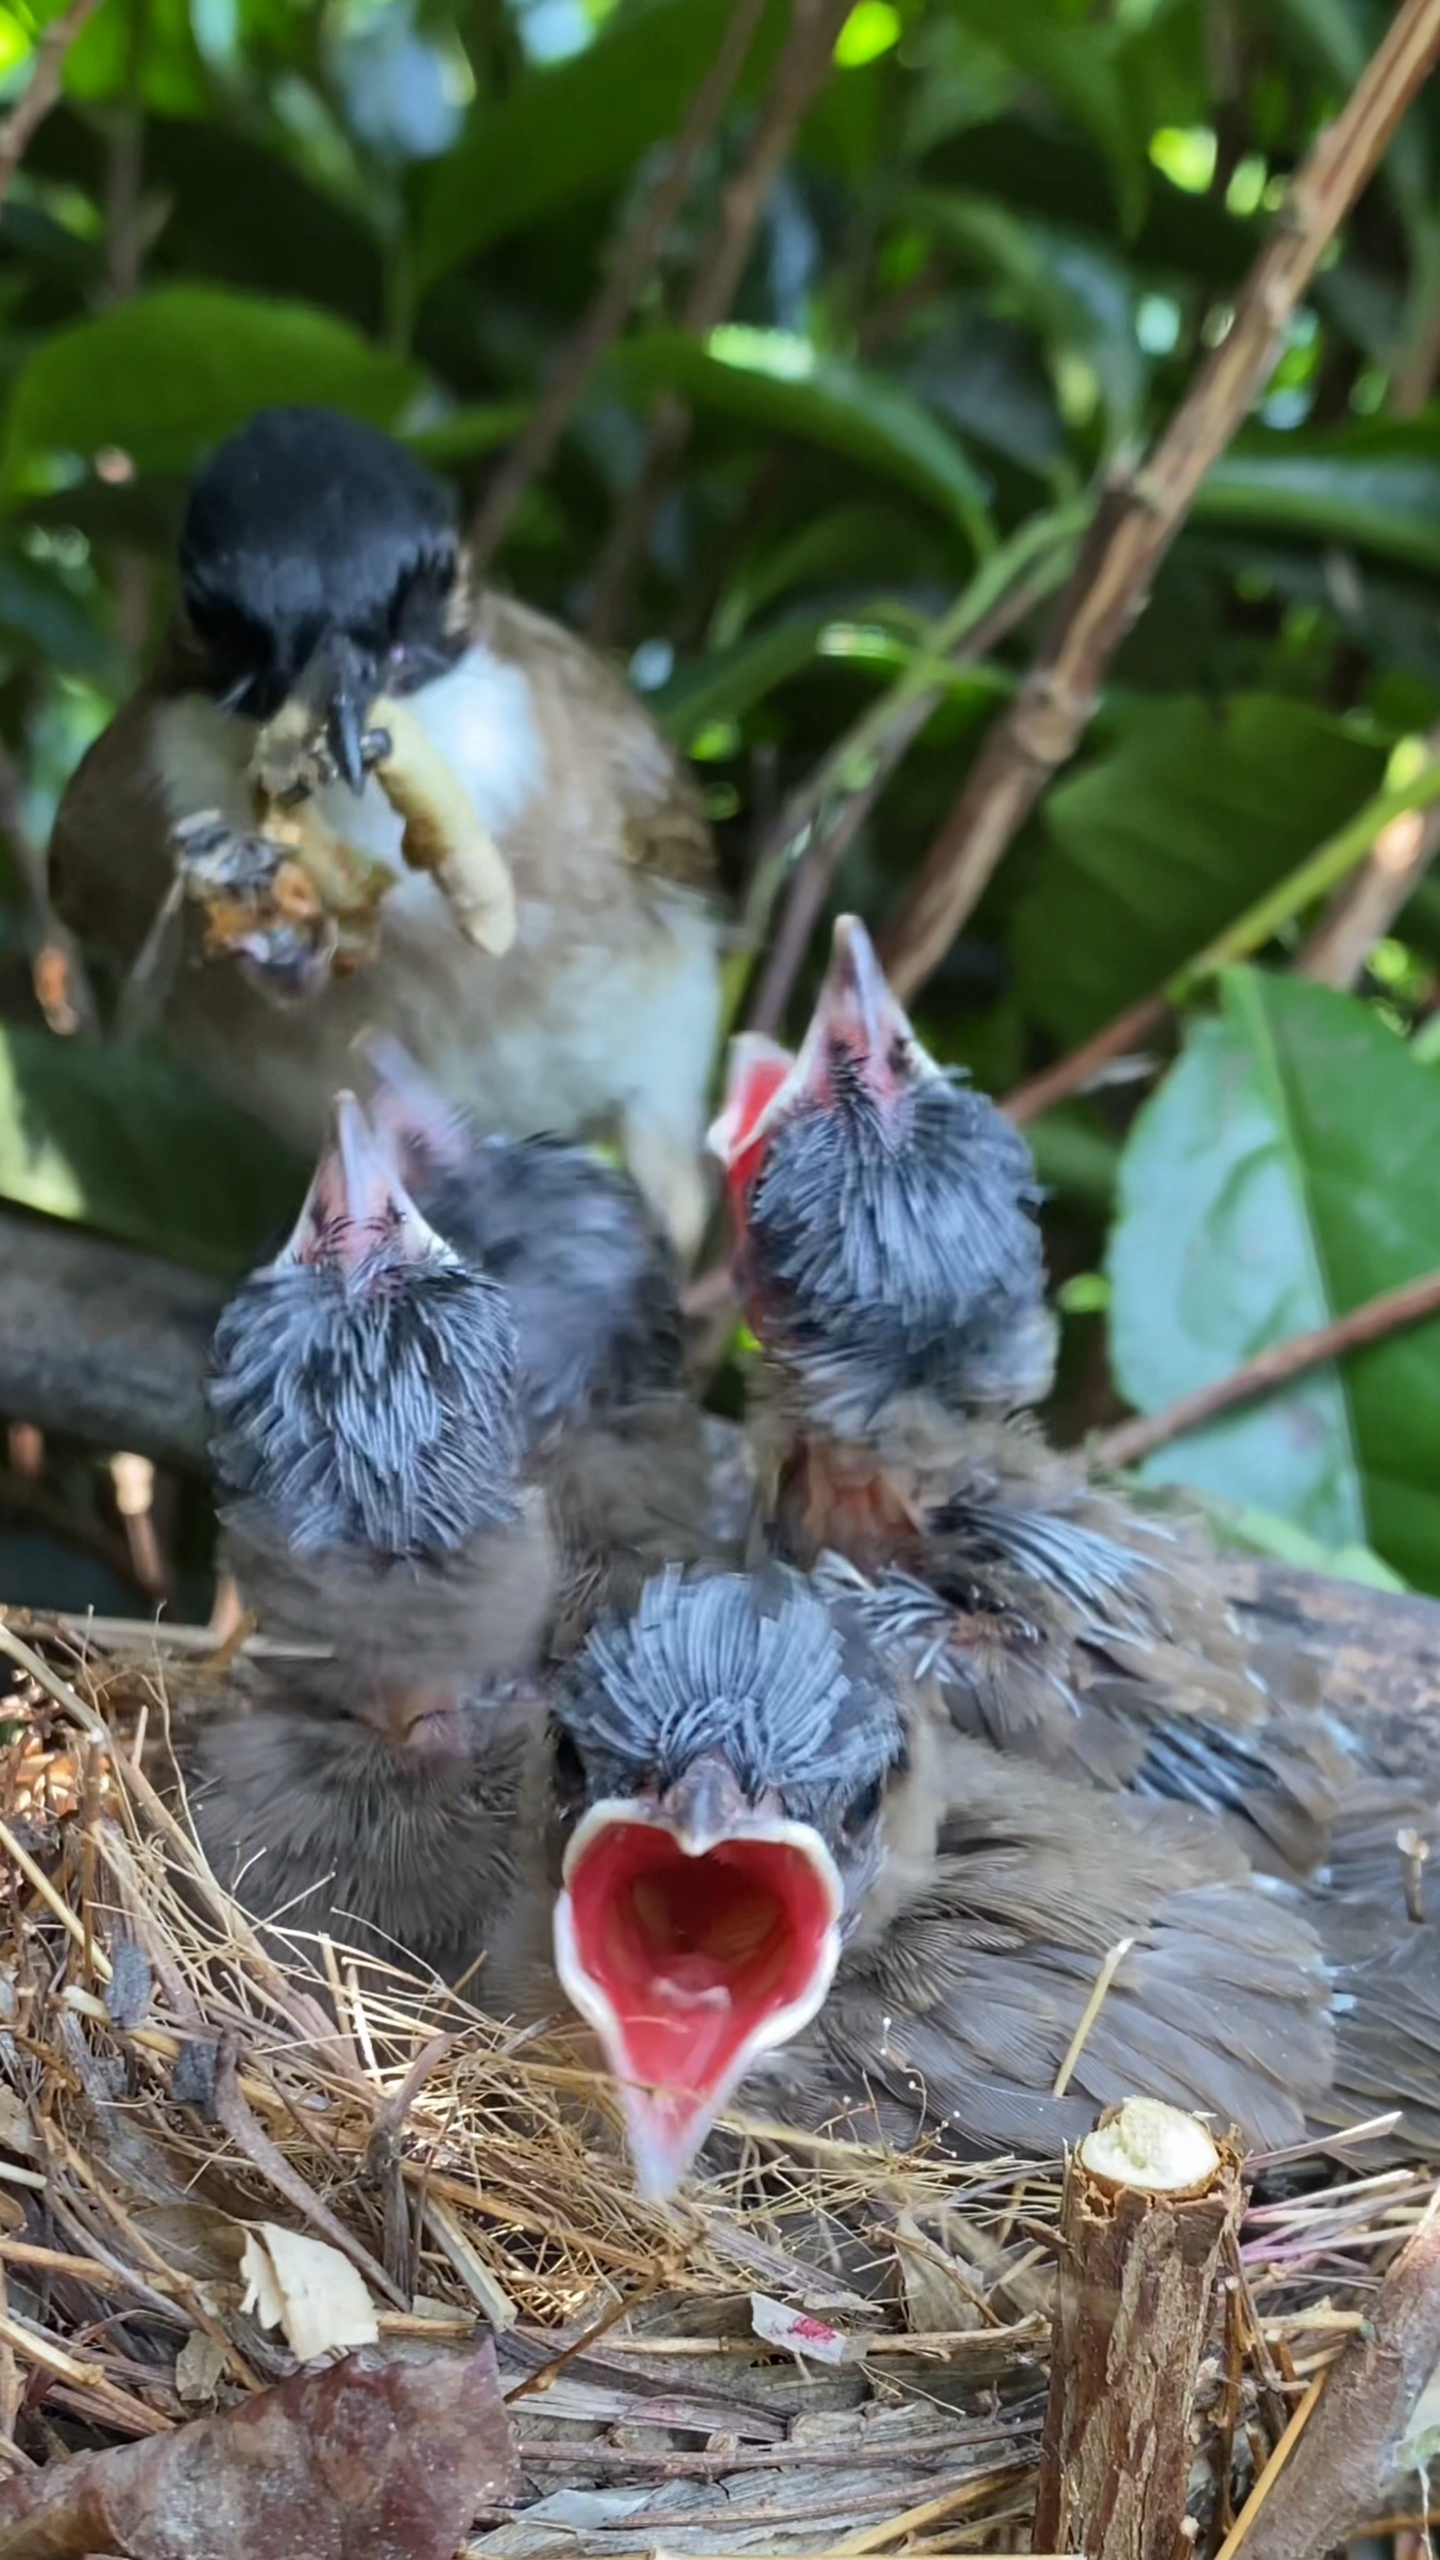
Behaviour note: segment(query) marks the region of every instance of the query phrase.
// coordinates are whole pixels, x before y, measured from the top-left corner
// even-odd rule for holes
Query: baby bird
[[[522,1481],[523,1434],[517,1332],[504,1290],[438,1238],[410,1200],[353,1096],[336,1103],[333,1132],[289,1244],[235,1294],[217,1326],[212,1385],[214,1463],[227,1556],[279,1654],[253,1667],[254,1710],[209,1732],[191,1777],[195,1825],[212,1864],[252,1910],[389,1955],[397,1948],[448,1975],[472,1962],[514,1877],[513,1798],[526,1719],[526,1680],[541,1658],[561,1576],[544,1493]]]
[[[160,673],[114,720],[74,774],[57,814],[49,859],[56,908],[125,970],[156,977],[171,1045],[214,1083],[304,1149],[315,1146],[358,1030],[374,1026],[398,1034],[448,1095],[488,1129],[616,1127],[645,1196],[684,1250],[696,1241],[705,1210],[698,1149],[719,1010],[718,929],[710,839],[690,776],[622,681],[584,645],[546,617],[471,583],[449,496],[408,451],[370,427],[315,407],[263,410],[221,446],[194,481],[180,545],[180,609]],[[404,864],[400,820],[372,770],[387,742],[370,717],[380,697],[399,704],[443,759],[510,878],[515,934],[509,948],[480,948],[463,934],[435,876]],[[359,908],[380,892],[377,947],[347,975],[309,948],[300,889],[258,823],[251,776],[266,723],[314,732],[313,812],[335,840]],[[262,875],[272,883],[275,920],[262,937],[233,924]],[[199,884],[209,864],[216,900],[187,904],[168,930],[178,877]],[[201,917],[228,919],[217,949]]]
[[[597,1627],[558,1685],[546,1784],[555,1982],[594,2032],[620,2089],[638,2181],[651,2196],[672,2191],[736,2089],[757,2115],[789,2125],[981,2155],[1055,2156],[1106,2104],[1143,2093],[1235,2121],[1253,2145],[1274,2148],[1402,2102],[1406,2146],[1440,2149],[1440,1930],[1407,1918],[1396,1861],[1290,1887],[1255,1877],[1233,1835],[1207,1812],[1067,1782],[938,1718],[871,1645],[863,1614],[782,1567],[752,1575],[660,1576],[630,1619]],[[544,1894],[533,1885],[498,1924],[494,1983],[522,2009],[545,2005]],[[1358,1792],[1349,1827],[1358,1840],[1367,1820]]]
[[[378,1036],[365,1045],[373,1077],[370,1116],[397,1152],[406,1182],[438,1231],[504,1288],[516,1324],[528,1462],[545,1488],[562,1566],[562,1595],[552,1632],[552,1648],[565,1651],[604,1606],[632,1603],[645,1579],[666,1562],[717,1558],[727,1552],[726,1530],[714,1517],[711,1456],[702,1415],[684,1387],[675,1260],[629,1177],[579,1146],[544,1137],[517,1139],[482,1135],[431,1086],[399,1042]]]
[[[1081,1464],[1056,1454],[1019,1410],[1047,1391],[1053,1362],[1032,1160],[1022,1139],[989,1100],[934,1064],[887,986],[863,925],[844,917],[806,1041],[794,1059],[770,1043],[736,1042],[725,1106],[710,1135],[731,1190],[739,1287],[765,1359],[753,1397],[765,1504],[782,1552],[864,1598],[873,1638],[938,1687],[956,1724],[1074,1775],[1231,1813],[1285,1871],[1304,1873],[1317,1856],[1334,1764],[1317,1719],[1289,1720],[1277,1748],[1274,1707],[1253,1675],[1203,1544],[1172,1511],[1143,1509],[1092,1483]]]

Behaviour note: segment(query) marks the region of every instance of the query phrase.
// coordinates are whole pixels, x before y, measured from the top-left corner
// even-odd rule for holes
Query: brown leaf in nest
[[[515,2495],[517,2476],[509,2424],[498,2389],[493,2349],[488,2342],[461,2352],[410,2360],[393,2350],[365,2350],[319,2372],[304,2372],[226,2412],[114,2450],[83,2454],[0,2486],[0,2560],[75,2560],[99,2550],[129,2560],[249,2560],[260,2551],[296,2560],[451,2560],[478,2508]]]

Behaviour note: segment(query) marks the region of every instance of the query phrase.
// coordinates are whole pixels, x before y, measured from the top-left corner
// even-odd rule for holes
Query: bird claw
[[[289,776],[272,793],[275,803],[284,810],[296,808],[341,778],[339,765],[328,739],[318,731],[293,755]],[[367,775],[393,753],[390,732],[380,725],[366,730],[361,736],[359,752],[362,769]]]

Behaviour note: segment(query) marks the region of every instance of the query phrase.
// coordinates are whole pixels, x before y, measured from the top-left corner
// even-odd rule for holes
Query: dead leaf
[[[221,2345],[205,2331],[196,2330],[186,2339],[177,2356],[175,2372],[175,2387],[180,2400],[188,2406],[213,2402],[219,2382],[226,2369],[227,2358]]]
[[[375,2344],[379,2334],[375,2308],[362,2278],[346,2258],[327,2243],[267,2222],[248,2229],[240,2269],[246,2288],[243,2310],[254,2313],[263,2328],[281,2327],[292,2352],[304,2363],[332,2349]]]
[[[427,2355],[372,2348],[253,2396],[223,2415],[195,2419],[174,2431],[102,2452],[82,2454],[0,2485],[0,2560],[81,2560],[98,2551],[132,2560],[252,2560],[257,2552],[311,2560],[451,2560],[478,2508],[514,2497],[519,2478],[508,2421],[500,2401],[493,2348],[488,2341],[459,2352]]]

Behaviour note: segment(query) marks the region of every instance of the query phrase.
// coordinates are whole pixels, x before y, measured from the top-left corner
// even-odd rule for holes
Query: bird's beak
[[[638,2188],[651,2199],[672,2194],[706,2138],[717,2112],[758,2056],[788,2041],[823,2005],[839,1958],[842,1888],[831,1854],[811,1826],[765,1815],[749,1805],[721,1754],[705,1755],[661,1800],[607,1800],[589,1809],[570,1840],[553,1926],[557,1969],[570,2001],[596,2032],[621,2094]]]
[[[341,1092],[333,1102],[328,1137],[292,1235],[277,1260],[282,1264],[326,1262],[348,1272],[357,1269],[383,1238],[400,1260],[444,1256],[448,1251],[418,1211],[402,1183],[391,1147],[371,1126],[354,1093]]]
[[[770,1129],[803,1099],[829,1101],[837,1057],[848,1058],[878,1100],[888,1098],[918,1075],[937,1072],[887,982],[867,930],[858,917],[843,916],[835,923],[831,958],[803,1044],[795,1055],[760,1035],[741,1033],[730,1044],[724,1104],[707,1133],[706,1147],[720,1161],[739,1204],[756,1176]]]
[[[911,1079],[915,1066],[930,1067],[930,1062],[917,1042],[910,1021],[888,985],[867,929],[857,916],[838,917],[834,926],[831,960],[819,992],[812,1021],[796,1063],[795,1080],[803,1092],[827,1085],[834,1057],[843,1052],[858,1066],[866,1082],[881,1093]],[[905,1062],[897,1073],[897,1059]]]
[[[325,635],[305,668],[295,692],[315,713],[339,772],[356,795],[362,793],[367,778],[362,749],[370,707],[380,688],[375,666],[344,632],[333,630]]]

